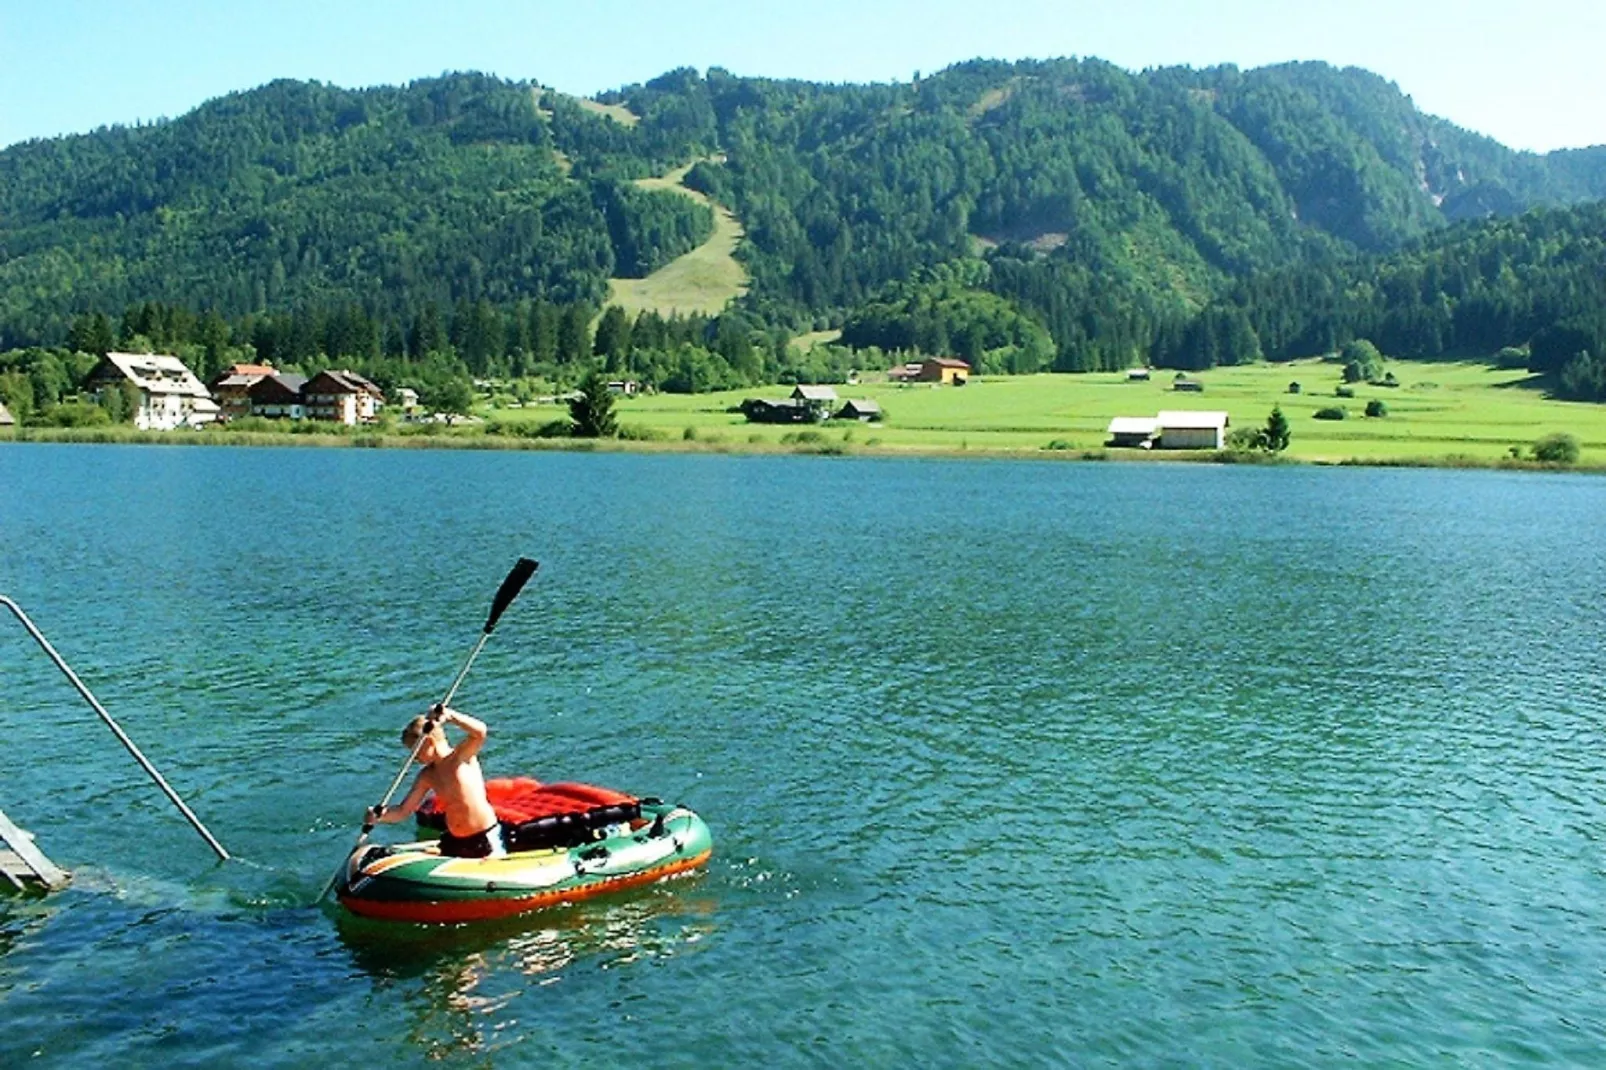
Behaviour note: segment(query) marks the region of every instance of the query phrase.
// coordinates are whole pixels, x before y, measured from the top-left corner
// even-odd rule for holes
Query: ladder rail
[[[108,712],[16,602],[4,595],[0,595],[0,604],[10,610],[73,686],[145,771],[222,861],[228,861],[231,856]]]

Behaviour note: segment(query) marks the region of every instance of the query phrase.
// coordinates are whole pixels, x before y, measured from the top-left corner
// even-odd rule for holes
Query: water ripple
[[[0,900],[0,1062],[299,1066],[342,1059],[354,1044],[394,1065],[1257,1065],[1594,1063],[1606,1043],[1602,877],[1606,649],[1593,622],[1606,581],[1600,480],[1492,474],[857,461],[16,446],[0,451],[0,588],[19,599],[241,862],[219,866],[113,740],[15,634],[0,635],[9,742],[29,759],[8,771],[2,805],[78,876],[72,891],[44,900]],[[464,685],[459,704],[489,717],[491,771],[591,780],[690,802],[713,824],[720,852],[705,874],[503,926],[428,931],[366,924],[310,903],[402,760],[397,727],[446,688],[475,639],[495,583],[521,553],[544,561]],[[60,497],[59,486],[130,486],[157,484],[148,500]]]

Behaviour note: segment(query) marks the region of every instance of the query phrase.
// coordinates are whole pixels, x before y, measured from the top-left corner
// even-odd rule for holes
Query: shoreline
[[[1231,450],[1208,450],[1165,452],[1119,449],[1012,449],[929,446],[891,446],[841,442],[779,443],[683,440],[530,438],[482,434],[295,433],[150,431],[102,428],[14,428],[0,433],[0,444],[145,445],[172,447],[208,446],[228,448],[337,448],[710,455],[815,456],[957,460],[962,459],[1104,463],[1461,469],[1606,475],[1606,465],[1553,463],[1507,457],[1485,458],[1454,454],[1386,457],[1306,458]]]

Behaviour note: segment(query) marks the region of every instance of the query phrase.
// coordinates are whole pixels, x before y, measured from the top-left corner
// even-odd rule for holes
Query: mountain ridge
[[[0,152],[0,343],[59,342],[75,316],[157,299],[235,317],[350,302],[405,325],[425,302],[604,301],[609,278],[644,275],[705,240],[713,225],[706,206],[635,182],[695,161],[686,183],[735,213],[747,233],[739,252],[753,284],[734,310],[753,324],[831,327],[889,286],[949,262],[975,259],[977,237],[994,236],[992,283],[1054,324],[1063,367],[1118,365],[1137,356],[1154,320],[1191,316],[1254,274],[1399,249],[1458,223],[1606,197],[1606,147],[1526,154],[1422,112],[1391,82],[1367,71],[1315,63],[1128,71],[1095,58],[1014,62],[971,60],[905,84],[826,84],[681,69],[583,101],[534,84],[469,73],[354,90],[288,79],[215,99],[162,123],[26,142]],[[1079,331],[1100,352],[1069,359]]]

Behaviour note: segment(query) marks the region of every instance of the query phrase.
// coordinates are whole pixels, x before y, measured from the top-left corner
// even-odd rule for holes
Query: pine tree
[[[580,385],[579,394],[570,401],[570,415],[573,422],[572,434],[577,437],[595,438],[600,437],[614,437],[617,433],[617,424],[613,409],[614,399],[606,381],[599,372],[592,371]]]
[[[559,363],[568,364],[585,361],[591,356],[590,315],[589,309],[582,305],[571,305],[563,311],[558,325],[556,357]]]
[[[631,325],[625,311],[620,306],[609,306],[602,316],[597,328],[594,345],[594,353],[604,358],[608,370],[618,370],[623,367],[631,347]]]
[[[1263,433],[1265,449],[1272,452],[1280,452],[1286,449],[1289,444],[1291,436],[1290,424],[1287,419],[1280,411],[1280,406],[1274,406]]]

